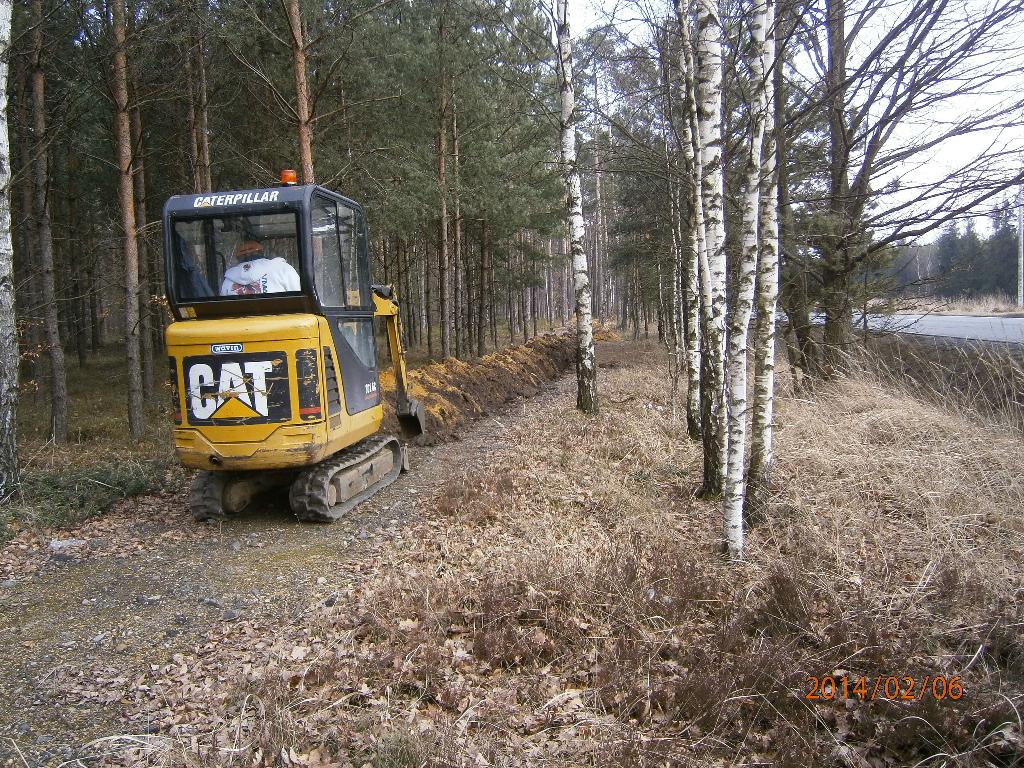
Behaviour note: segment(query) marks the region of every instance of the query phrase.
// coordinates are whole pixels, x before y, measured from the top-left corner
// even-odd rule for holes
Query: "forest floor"
[[[1014,765],[1024,762],[1019,710],[1024,698],[1024,521],[1024,446],[1019,432],[996,419],[914,394],[867,374],[797,393],[781,374],[776,475],[769,510],[749,533],[745,563],[729,563],[719,554],[720,504],[693,498],[700,474],[700,452],[670,415],[663,352],[653,343],[606,342],[599,345],[601,414],[589,418],[574,411],[575,383],[569,376],[459,428],[456,439],[413,451],[414,470],[343,522],[327,527],[299,526],[276,500],[216,527],[192,523],[180,489],[132,499],[70,531],[18,535],[0,550],[0,640],[9,649],[0,682],[0,753],[10,765],[54,765],[80,758],[83,764],[353,766],[393,768],[433,765],[669,765],[892,766],[917,764]]]

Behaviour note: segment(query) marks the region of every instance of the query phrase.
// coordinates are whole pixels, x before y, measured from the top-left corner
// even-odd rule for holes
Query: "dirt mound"
[[[467,362],[451,358],[410,371],[411,395],[421,401],[426,418],[428,432],[416,440],[419,444],[429,445],[452,438],[466,422],[484,416],[517,397],[537,395],[546,382],[556,379],[574,365],[574,337],[566,334],[546,334],[535,338],[526,344],[507,348],[472,362]],[[391,370],[381,373],[380,379],[385,398],[384,430],[397,433],[399,428],[395,412],[395,379]]]

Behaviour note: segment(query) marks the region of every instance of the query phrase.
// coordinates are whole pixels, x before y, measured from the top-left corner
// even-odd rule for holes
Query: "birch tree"
[[[722,54],[720,9],[716,0],[697,0],[697,58],[698,62],[695,105],[697,150],[699,154],[700,204],[702,252],[700,257],[701,277],[705,292],[702,322],[701,396],[703,452],[704,456],[702,496],[711,497],[721,495],[723,488],[728,435],[725,426],[724,395],[725,353],[726,275],[724,201],[724,173],[721,130],[722,114]]]
[[[570,252],[572,261],[577,343],[576,356],[577,390],[577,407],[587,413],[595,413],[598,409],[596,382],[596,364],[591,311],[591,292],[586,253],[584,249],[584,223],[582,205],[582,190],[576,154],[576,125],[577,121],[573,75],[573,66],[567,0],[556,0],[555,17],[558,54],[558,75],[560,103],[561,155],[566,192]]]
[[[773,457],[773,427],[776,321],[779,287],[778,174],[777,133],[782,127],[782,120],[776,119],[782,108],[780,81],[781,60],[776,42],[781,40],[781,25],[769,16],[767,23],[775,32],[765,41],[765,54],[774,74],[770,101],[765,110],[765,135],[759,223],[759,244],[754,352],[755,362],[755,375],[751,430],[751,448],[744,505],[745,515],[755,514],[763,509]],[[770,3],[769,14],[775,9]]]
[[[701,194],[702,165],[696,119],[694,71],[689,25],[690,5],[674,0],[673,4],[680,40],[679,65],[682,76],[682,116],[675,131],[683,157],[685,170],[689,178],[677,199],[687,201],[687,215],[684,228],[679,237],[681,252],[681,289],[684,315],[683,324],[686,373],[687,377],[687,427],[689,436],[694,439],[702,438],[701,415],[701,327],[702,309],[710,309],[710,295],[706,302],[701,295],[700,264],[707,261],[704,246],[704,221]]]
[[[766,73],[770,69],[769,49],[766,43],[766,31],[774,16],[774,0],[757,0],[750,18],[749,74],[751,97],[748,112],[749,129],[747,137],[748,144],[745,162],[746,187],[742,215],[742,251],[740,255],[735,302],[729,317],[728,363],[728,446],[724,506],[724,535],[729,554],[736,559],[742,556],[743,542],[743,513],[746,473],[745,456],[747,417],[747,374],[748,334],[752,311],[759,252],[759,220],[762,179],[762,149],[769,103]]]
[[[0,0],[0,501],[9,496],[19,482],[17,455],[16,422],[18,393],[18,363],[19,359],[15,320],[15,288],[13,270],[13,251],[10,200],[10,192],[12,179],[7,117],[7,82],[12,16],[12,0]]]

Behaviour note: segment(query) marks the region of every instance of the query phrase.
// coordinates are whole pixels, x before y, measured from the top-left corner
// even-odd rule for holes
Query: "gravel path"
[[[344,574],[359,579],[359,563],[373,557],[373,551],[417,511],[419,504],[454,476],[487,466],[491,453],[502,450],[503,423],[553,397],[566,397],[571,378],[550,384],[539,397],[510,403],[500,415],[477,422],[456,442],[412,450],[413,470],[342,521],[329,526],[298,525],[282,498],[268,499],[260,507],[217,526],[195,524],[187,512],[184,494],[128,500],[105,519],[105,529],[61,532],[60,540],[83,539],[55,552],[48,537],[31,546],[11,544],[0,556],[0,642],[5,649],[0,685],[0,766],[81,765],[75,758],[76,748],[91,739],[119,732],[121,707],[98,682],[120,677],[133,681],[152,664],[165,663],[175,653],[193,649],[216,623],[299,612],[312,601],[327,600],[346,585],[341,581],[330,582],[319,573]],[[84,705],[68,706],[61,690],[80,685]]]

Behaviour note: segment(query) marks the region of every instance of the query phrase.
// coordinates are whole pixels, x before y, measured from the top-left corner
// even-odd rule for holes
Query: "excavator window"
[[[366,261],[361,237],[362,225],[361,216],[353,209],[340,202],[316,194],[312,200],[312,242],[314,271],[318,296],[323,306],[350,309],[365,309],[373,304],[368,291],[369,285]]]
[[[235,299],[271,293],[292,293],[301,291],[300,254],[297,216],[294,212],[250,213],[175,219],[173,226],[172,249],[175,262],[175,292],[178,301],[213,298],[219,296]]]
[[[339,221],[342,243],[343,273],[345,277],[345,305],[351,308],[364,307],[373,303],[369,293],[369,282],[366,273],[367,262],[364,256],[364,248],[361,242],[362,228],[361,216],[357,216],[355,211],[341,205],[342,214]]]
[[[338,206],[335,201],[318,196],[313,199],[312,220],[312,244],[315,279],[318,295],[322,304],[333,307],[344,306],[344,292],[342,270],[341,242],[339,238]]]

